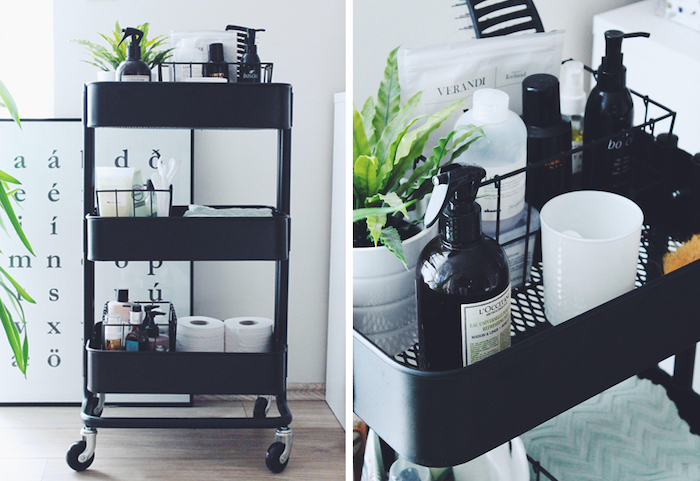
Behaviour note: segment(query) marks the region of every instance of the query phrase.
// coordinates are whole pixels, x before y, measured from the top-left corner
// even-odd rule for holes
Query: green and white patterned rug
[[[617,385],[526,433],[521,436],[529,455],[539,461],[558,481],[642,481],[661,480],[700,481],[700,437],[691,434],[687,423],[680,418],[676,406],[667,396],[665,389],[649,381],[633,377]]]

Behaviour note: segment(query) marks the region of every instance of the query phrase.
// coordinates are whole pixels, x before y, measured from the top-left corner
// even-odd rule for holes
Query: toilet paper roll
[[[221,320],[209,317],[201,316],[190,316],[186,317],[178,318],[177,323],[177,335],[192,338],[202,338],[223,337],[224,331],[224,324]]]
[[[176,350],[184,352],[224,352],[224,324],[221,320],[203,316],[190,316],[178,319],[178,323],[176,341]]]
[[[271,319],[256,317],[238,317],[224,320],[225,330],[225,352],[270,352],[272,348],[272,340],[274,323]]]

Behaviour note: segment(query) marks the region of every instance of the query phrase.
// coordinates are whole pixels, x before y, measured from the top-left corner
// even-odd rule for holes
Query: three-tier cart
[[[94,82],[86,85],[84,91],[84,368],[84,394],[81,417],[85,425],[81,432],[82,439],[71,446],[67,454],[67,463],[77,471],[87,469],[94,460],[97,428],[276,428],[276,438],[266,453],[266,465],[272,472],[281,472],[286,467],[292,447],[291,415],[286,398],[288,299],[290,232],[290,177],[292,106],[292,85],[282,83],[226,84],[159,82],[138,83]],[[205,352],[139,352],[101,350],[99,319],[95,319],[95,262],[120,260],[135,261],[268,261],[276,263],[273,347],[270,352],[242,353]],[[277,206],[234,206],[268,211],[266,216],[206,217],[184,217],[187,206],[173,206],[170,217],[99,217],[95,203],[95,130],[104,128],[175,129],[264,129],[277,131]],[[253,418],[103,417],[105,393],[258,395]],[[273,395],[280,415],[268,418],[267,413]],[[129,372],[157,372],[159,376],[132,376]],[[139,232],[137,236],[116,236],[121,232]]]

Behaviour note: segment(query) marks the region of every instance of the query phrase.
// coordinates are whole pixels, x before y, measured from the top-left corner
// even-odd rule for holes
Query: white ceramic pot
[[[100,70],[97,74],[97,80],[102,82],[103,81],[115,81],[116,77],[116,73],[114,70],[106,71]]]
[[[353,248],[353,325],[357,330],[370,337],[381,337],[388,353],[396,354],[411,346],[410,337],[407,333],[407,328],[415,331],[416,319],[415,288],[415,267],[419,256],[425,245],[437,235],[438,229],[436,225],[402,242],[406,260],[406,266],[391,252],[385,246]],[[396,334],[396,342],[393,349],[391,339]]]

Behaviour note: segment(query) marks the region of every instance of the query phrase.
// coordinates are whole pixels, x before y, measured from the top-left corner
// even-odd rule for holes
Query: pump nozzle
[[[265,31],[265,29],[256,29],[252,28],[233,25],[227,25],[225,31],[233,30],[245,32],[246,34],[245,42],[246,52],[255,52],[257,48],[255,44],[255,32]]]
[[[434,187],[429,204],[426,210],[425,219],[426,227],[430,227],[450,203],[453,209],[463,208],[463,214],[474,210],[474,204],[481,180],[486,176],[486,170],[477,165],[467,164],[451,164],[441,168],[439,173],[432,178]]]
[[[606,49],[606,53],[602,60],[601,69],[608,71],[613,69],[622,67],[622,54],[621,50],[622,46],[622,41],[624,38],[641,37],[648,37],[651,35],[646,32],[642,32],[624,33],[618,30],[609,30],[605,32]]]

